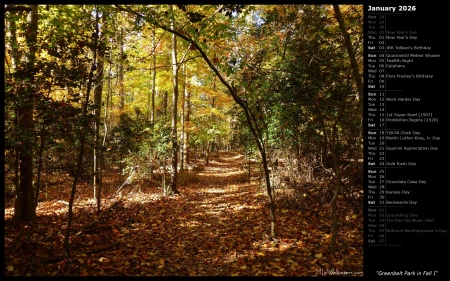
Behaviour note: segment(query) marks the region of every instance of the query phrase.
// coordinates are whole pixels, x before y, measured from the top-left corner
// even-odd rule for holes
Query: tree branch
[[[4,8],[4,12],[12,12],[23,11],[30,12],[32,11],[31,7],[19,6],[8,6]]]

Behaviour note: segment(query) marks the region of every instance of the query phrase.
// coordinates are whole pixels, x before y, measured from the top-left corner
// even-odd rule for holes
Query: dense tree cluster
[[[79,180],[90,183],[100,212],[102,179],[106,173],[118,173],[120,187],[126,181],[148,180],[163,188],[167,195],[180,193],[178,174],[187,170],[200,158],[207,165],[214,152],[221,150],[245,151],[249,159],[255,159],[261,170],[262,185],[266,188],[270,208],[271,238],[276,237],[275,217],[276,207],[275,188],[293,189],[298,197],[308,192],[313,181],[328,177],[334,188],[322,190],[332,202],[337,223],[337,199],[341,197],[361,206],[362,156],[362,102],[360,74],[362,70],[362,8],[358,6],[302,5],[28,5],[6,5],[5,16],[5,194],[16,194],[15,219],[21,222],[33,222],[42,186],[52,184],[56,175],[70,175],[73,179],[71,192],[73,200]]]

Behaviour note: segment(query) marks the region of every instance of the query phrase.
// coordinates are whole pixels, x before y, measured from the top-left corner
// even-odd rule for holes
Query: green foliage
[[[258,36],[258,40],[253,41],[242,39],[244,48],[240,48],[240,57],[247,58],[242,63],[238,80],[246,91],[243,97],[250,106],[259,129],[265,137],[268,147],[295,150],[301,147],[304,153],[328,154],[331,128],[335,122],[336,118],[340,118],[337,124],[340,135],[346,136],[346,141],[338,139],[337,147],[338,151],[350,146],[350,142],[354,142],[360,132],[358,110],[358,101],[354,98],[356,89],[349,81],[350,70],[346,51],[342,43],[342,37],[327,7],[307,5],[281,5],[259,10],[257,14],[258,22],[253,16],[253,23],[248,30],[248,34],[243,33],[244,38],[250,34]],[[361,23],[354,20],[354,24]],[[338,117],[340,111],[344,112]]]

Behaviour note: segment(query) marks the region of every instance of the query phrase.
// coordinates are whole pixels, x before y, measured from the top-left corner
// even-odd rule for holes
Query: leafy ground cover
[[[267,196],[258,183],[247,183],[242,166],[243,156],[233,152],[220,152],[218,158],[213,159],[203,172],[183,174],[180,189],[181,195],[170,197],[163,196],[161,189],[133,183],[122,190],[122,194],[114,196],[115,184],[105,181],[105,197],[102,201],[102,212],[96,214],[95,207],[89,187],[80,185],[74,208],[74,220],[71,238],[71,258],[65,258],[62,249],[67,217],[68,188],[54,187],[47,195],[47,200],[38,204],[35,230],[31,231],[29,226],[17,225],[12,222],[13,209],[10,201],[5,202],[5,276],[236,276],[288,276],[361,275],[363,270],[362,216],[358,215],[342,217],[338,235],[338,249],[334,257],[329,255],[331,224],[331,207],[307,196],[301,200],[312,200],[305,205],[309,208],[290,208],[280,203],[277,210],[277,239],[270,242],[265,234],[269,232]],[[282,190],[278,190],[277,198],[282,198]]]

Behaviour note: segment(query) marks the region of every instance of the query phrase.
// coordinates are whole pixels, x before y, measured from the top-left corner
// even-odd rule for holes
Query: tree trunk
[[[184,129],[183,144],[184,148],[183,148],[185,156],[185,160],[188,165],[190,160],[189,157],[189,132],[190,112],[191,104],[190,97],[190,93],[187,87],[185,87],[184,96],[184,111],[185,109],[184,115],[185,113],[184,120],[184,124],[185,128]]]
[[[169,184],[167,190],[167,195],[179,194],[179,191],[177,190],[178,158],[178,152],[177,129],[177,112],[178,90],[178,76],[177,53],[177,39],[175,33],[172,36],[172,66],[173,84],[172,107],[172,129],[171,133],[172,147],[172,170]],[[174,21],[172,17],[171,23],[171,27],[174,28]],[[173,17],[173,7],[171,4],[172,15]]]
[[[101,192],[101,184],[99,174],[99,165],[101,161],[101,156],[100,129],[100,120],[102,101],[103,84],[104,64],[104,60],[106,44],[106,35],[107,23],[106,19],[107,15],[103,13],[102,18],[103,25],[102,26],[102,31],[99,48],[98,53],[97,69],[96,86],[94,90],[94,103],[95,107],[94,112],[95,119],[94,120],[94,126],[95,132],[94,132],[93,167],[93,182],[94,198],[97,202],[97,211],[100,212]]]
[[[152,81],[151,102],[151,108],[150,123],[153,129],[155,121],[155,103],[156,83],[156,29],[154,26],[152,29],[152,53],[153,51],[152,60],[152,64],[153,70],[152,77]]]
[[[181,132],[180,155],[180,171],[184,171],[185,155],[185,129],[186,131],[185,124],[185,110],[186,112],[185,105],[186,101],[185,100],[186,82],[186,66],[184,63],[182,69],[183,75],[182,98],[182,102],[181,123],[181,127],[182,125]]]
[[[10,41],[11,47],[10,45],[11,55],[11,67],[13,70],[17,68],[17,64],[20,62],[20,58],[19,45],[17,41],[17,34],[16,36],[17,31],[16,22],[14,18],[10,15],[8,18],[10,37]],[[11,6],[12,7],[14,5],[6,5],[7,7]]]
[[[335,254],[336,242],[337,238],[338,224],[337,205],[337,201],[341,188],[342,183],[341,182],[341,175],[339,167],[339,158],[335,150],[334,145],[331,149],[331,153],[333,158],[334,168],[336,175],[336,185],[333,197],[331,202],[332,208],[332,233],[330,251],[330,255],[334,256]]]
[[[80,145],[78,158],[77,163],[77,169],[73,181],[69,202],[68,213],[67,226],[64,239],[63,248],[66,256],[70,259],[70,244],[69,239],[71,230],[71,226],[73,218],[73,203],[79,178],[82,168],[83,157],[85,149],[86,137],[86,133],[82,133],[80,137]],[[99,16],[97,11],[96,18],[96,29],[94,33],[94,37],[93,58],[87,84],[86,93],[86,98],[83,105],[83,110],[81,119],[87,117],[87,111],[90,97],[90,93],[92,85],[94,73],[97,61],[97,53],[98,37],[99,29],[98,31]]]
[[[363,95],[364,91],[363,86],[363,82],[360,74],[358,65],[356,60],[355,53],[353,49],[351,39],[346,27],[345,22],[340,11],[339,5],[335,4],[333,6],[336,20],[337,20],[345,41],[345,46],[349,55],[350,60],[352,68],[352,72],[357,86],[358,94],[360,105],[360,110],[361,120],[360,122],[361,128],[359,136],[356,142],[357,147],[357,151],[356,158],[359,159],[362,155],[363,126],[364,122],[363,118],[364,114],[364,104]]]
[[[205,157],[205,164],[208,165],[209,165],[210,149],[211,143],[212,142],[208,141],[206,146]]]
[[[352,68],[353,76],[355,80],[357,86],[358,94],[360,104],[360,108],[361,118],[363,115],[364,109],[363,104],[364,106],[363,95],[364,91],[362,79],[360,74],[358,65],[356,60],[355,53],[353,49],[351,40],[350,36],[347,31],[344,20],[340,11],[339,5],[335,4],[333,6],[335,14],[336,20],[337,20],[345,41],[345,46],[349,55],[350,60]]]
[[[18,110],[18,123],[19,131],[22,137],[21,143],[18,147],[19,157],[19,183],[16,190],[16,198],[14,210],[14,219],[19,222],[30,222],[33,218],[35,213],[33,195],[33,158],[34,136],[34,123],[33,119],[34,109],[34,103],[33,101],[34,91],[32,86],[34,82],[34,72],[35,56],[37,48],[37,42],[38,22],[39,18],[38,11],[38,5],[30,5],[31,11],[28,15],[27,24],[27,28],[30,32],[26,33],[26,42],[29,48],[26,58],[27,62],[27,69],[29,73],[29,81],[26,87],[21,90],[21,101]]]
[[[168,100],[168,93],[169,92],[165,91],[163,93],[163,99],[162,103],[163,109],[162,115],[163,113],[163,123],[165,124],[167,120],[167,116]]]
[[[120,111],[121,113],[124,109],[125,98],[124,83],[124,64],[125,60],[124,45],[124,32],[123,28],[121,28],[119,38],[119,46],[120,50],[119,57],[119,70],[118,76],[119,88],[120,106],[119,104]]]
[[[163,166],[162,180],[161,185],[162,183],[162,187],[164,191],[165,193],[166,191],[166,157],[164,154],[162,166]]]
[[[45,134],[41,136],[41,137],[38,155],[38,167],[36,183],[36,188],[34,202],[33,209],[34,209],[33,213],[33,217],[31,222],[31,226],[29,234],[31,235],[31,233],[34,229],[35,223],[37,204],[38,206],[39,197],[41,182],[41,175],[43,163],[42,158],[43,153],[45,145]]]
[[[108,112],[112,110],[112,106],[110,106],[110,98],[112,95],[112,87],[111,82],[112,84],[111,73],[111,69],[112,67],[110,63],[109,68],[109,70],[107,75],[108,79],[106,95],[106,103],[104,107],[103,126],[104,126],[103,135],[102,146],[105,147],[108,133],[108,128],[112,127],[111,126],[111,122],[110,119],[111,119],[108,114]],[[100,170],[100,182],[102,182],[103,176],[103,171],[102,169],[104,161],[104,157],[101,157]],[[111,62],[112,56],[111,52],[109,52],[109,58]]]

